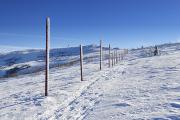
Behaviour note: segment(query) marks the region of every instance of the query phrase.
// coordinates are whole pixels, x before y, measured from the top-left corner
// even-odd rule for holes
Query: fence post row
[[[100,71],[102,68],[102,40],[100,40]]]
[[[48,87],[49,73],[49,51],[50,47],[49,49],[50,43],[50,19],[48,16],[46,19],[46,58],[45,63],[46,61],[45,74],[45,96],[48,96]]]
[[[83,47],[84,46],[80,45],[80,64],[81,76],[81,81],[83,81]]]
[[[50,19],[48,16],[46,19],[46,51],[45,66],[45,96],[48,96],[48,89],[49,73],[49,60],[50,54],[49,56],[50,50]],[[111,47],[109,43],[109,67],[111,67],[111,60],[112,62],[112,67],[119,62],[117,61],[120,60],[118,61],[123,60],[123,56],[124,54],[128,54],[128,49],[125,49],[123,53],[119,53],[119,58],[118,56],[118,52],[119,51],[115,50],[111,53]],[[83,81],[83,47],[84,46],[80,45],[80,61],[81,77],[81,81]],[[100,40],[100,71],[102,68],[102,40]]]
[[[109,43],[109,67],[111,67],[111,48]]]

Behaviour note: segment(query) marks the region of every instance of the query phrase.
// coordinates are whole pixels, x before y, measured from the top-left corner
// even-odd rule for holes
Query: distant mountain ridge
[[[41,71],[45,69],[45,49],[23,49],[19,50],[17,49],[13,49],[8,51],[9,47],[4,53],[2,51],[0,55],[0,77],[9,77],[16,76],[22,74],[27,74]],[[50,50],[50,68],[61,66],[73,65],[79,63],[79,58],[80,48],[78,47],[70,47],[66,48],[54,48]],[[95,61],[98,61],[99,57],[99,46],[95,45],[86,45],[88,46],[83,46],[84,60],[84,62],[86,62],[90,59],[98,59]],[[161,51],[161,54],[166,54],[166,48],[170,51],[175,49],[179,50],[180,48],[180,43],[170,43],[166,44],[158,45],[158,47]],[[149,50],[154,47],[153,46],[149,47],[135,49],[133,49],[130,51],[136,53],[137,58],[142,57],[146,57],[151,56],[149,52],[151,52]],[[108,57],[108,47],[103,47],[103,51],[104,57],[102,58],[107,59]],[[0,50],[4,51],[2,47]],[[115,48],[113,49],[117,49],[119,48]]]
[[[19,51],[22,50],[27,49],[29,48],[23,47],[18,47],[12,46],[0,45],[0,55],[3,54],[15,51]]]
[[[43,49],[26,49],[24,50],[14,51],[12,50],[3,54],[0,54],[0,77],[2,77],[15,76],[19,74],[31,73],[39,71],[44,70],[45,60],[45,50]],[[50,50],[50,67],[56,67],[60,65],[71,64],[77,62],[78,62],[79,58],[80,48],[78,47],[70,47],[66,48],[54,48]],[[98,56],[99,52],[99,46],[93,45],[86,45],[88,46],[83,46],[84,58],[85,59],[94,56],[94,57]],[[102,49],[106,50],[109,48],[104,48]]]

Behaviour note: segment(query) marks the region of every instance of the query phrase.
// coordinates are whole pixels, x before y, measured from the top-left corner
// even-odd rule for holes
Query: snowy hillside
[[[91,62],[84,63],[84,81],[80,81],[80,69],[78,64],[72,65],[74,66],[64,68],[60,67],[55,67],[50,69],[49,92],[49,97],[44,97],[44,72],[42,71],[30,74],[8,78],[0,78],[0,119],[5,120],[81,120],[147,120],[180,120],[180,44],[164,44],[166,45],[159,46],[161,55],[159,56],[152,56],[150,52],[151,48],[138,49],[130,50],[129,52],[121,62],[110,68],[108,68],[108,60],[104,60],[102,71],[99,70],[98,58]],[[34,60],[40,64],[43,57],[43,53],[41,50],[32,52],[32,49],[31,52],[26,51],[20,52],[13,52],[1,57],[1,66],[8,66],[3,58],[9,58],[19,56],[24,56],[17,60],[9,67],[11,67],[15,64],[22,64],[22,60],[26,63],[34,61]],[[97,53],[94,47],[92,51],[88,50],[87,55]],[[70,52],[68,54],[74,55],[70,57],[76,58],[78,54]],[[51,56],[55,55],[54,60],[52,56],[51,58],[55,61],[61,58],[56,57],[57,54],[52,54]],[[60,62],[66,62],[69,58],[65,56]],[[72,52],[80,50],[79,49],[73,48]],[[56,49],[50,53],[57,53]]]
[[[0,55],[3,54],[5,54],[9,52],[18,51],[27,49],[29,48],[20,47],[8,46],[0,45]]]
[[[16,51],[5,53],[1,55],[0,56],[0,77],[7,77],[16,76],[20,74],[31,73],[38,72],[44,70],[45,62],[45,50],[37,49],[28,49],[26,50]],[[79,47],[72,47],[70,48],[64,48],[52,49],[50,52],[50,66],[51,68],[64,65],[73,64],[78,63],[79,59]],[[97,58],[99,53],[99,47],[94,45],[83,46],[84,57],[85,61],[87,58],[93,58],[91,57]],[[104,50],[107,50],[107,48],[104,48]]]

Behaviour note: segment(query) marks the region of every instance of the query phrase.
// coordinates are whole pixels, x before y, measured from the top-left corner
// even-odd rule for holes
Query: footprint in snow
[[[175,108],[179,108],[180,110],[180,103],[170,103],[171,106]]]
[[[124,107],[131,106],[129,104],[125,103],[115,103],[117,104],[112,104],[112,106],[117,107]]]
[[[122,71],[122,75],[126,73],[126,71]]]
[[[152,118],[152,120],[170,120],[168,119],[173,120],[180,120],[180,115],[171,115],[173,116],[162,117]]]

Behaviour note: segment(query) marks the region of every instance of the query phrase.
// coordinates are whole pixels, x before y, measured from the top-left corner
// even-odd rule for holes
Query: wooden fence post
[[[117,64],[116,54],[117,50],[115,50],[115,64]]]
[[[118,51],[116,49],[116,64],[118,64],[118,54],[117,56],[118,52],[117,54]]]
[[[114,60],[114,66],[116,63],[115,59],[116,61],[115,54],[115,49],[114,52],[114,56],[113,54]]]
[[[111,67],[111,48],[109,43],[109,67]]]
[[[80,45],[80,64],[81,76],[81,81],[83,81],[83,47],[84,46]]]
[[[111,53],[111,54],[112,66],[113,68],[113,53]]]
[[[121,60],[123,60],[124,53],[122,52],[121,56]]]
[[[102,68],[102,40],[100,40],[100,71]]]
[[[49,51],[50,47],[49,49],[50,43],[50,19],[48,16],[46,19],[46,59],[45,63],[46,61],[45,74],[45,96],[48,96],[48,87],[49,73]]]

